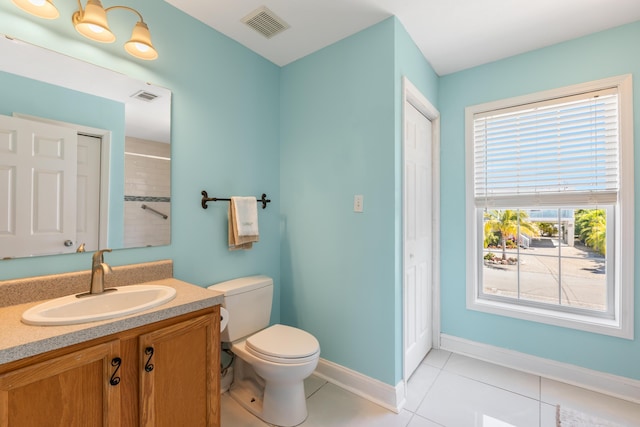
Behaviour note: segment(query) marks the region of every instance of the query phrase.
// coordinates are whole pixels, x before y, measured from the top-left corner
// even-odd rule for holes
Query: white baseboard
[[[443,334],[441,334],[441,349],[468,356],[485,361],[580,387],[640,404],[640,381],[624,377],[588,369],[577,366],[535,356]]]
[[[314,374],[323,379],[370,401],[392,411],[397,413],[401,410],[405,403],[405,386],[404,381],[399,382],[395,387],[382,382],[324,359],[320,358],[318,365]]]

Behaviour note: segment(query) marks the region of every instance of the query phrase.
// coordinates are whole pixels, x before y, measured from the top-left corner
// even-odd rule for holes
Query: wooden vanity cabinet
[[[219,397],[220,393],[219,306],[155,323],[6,365],[0,367],[0,427],[45,427],[106,426],[138,427],[187,426],[220,427]]]
[[[0,427],[28,427],[61,426],[79,427],[90,426],[120,426],[120,387],[110,385],[111,376],[115,369],[111,364],[118,356],[119,341],[115,340],[59,356],[0,375]]]
[[[219,397],[219,379],[216,374],[219,370],[219,345],[214,345],[212,338],[215,325],[212,316],[203,316],[150,332],[139,337],[140,363],[142,367],[140,386],[141,417],[140,425],[144,427],[173,427],[178,426],[205,427],[219,424],[219,411],[212,401],[213,396]]]

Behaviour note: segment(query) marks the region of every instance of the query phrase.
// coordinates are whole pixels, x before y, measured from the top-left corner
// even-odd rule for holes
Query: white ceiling
[[[280,66],[287,64],[394,15],[398,18],[436,72],[443,75],[624,24],[640,20],[640,0],[241,0],[165,0],[171,4]],[[240,19],[261,6],[267,7],[289,24],[291,28],[269,39],[242,23]]]

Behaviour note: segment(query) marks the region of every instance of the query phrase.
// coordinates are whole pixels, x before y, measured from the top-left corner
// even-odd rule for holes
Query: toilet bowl
[[[304,390],[304,379],[311,375],[317,366],[320,354],[320,347],[316,338],[308,332],[289,326],[277,324],[268,327],[273,291],[273,280],[265,276],[254,276],[221,283],[208,288],[224,293],[223,307],[228,311],[227,328],[220,333],[222,342],[230,344],[230,350],[235,356],[233,371],[234,378],[229,390],[231,397],[252,413],[264,421],[277,426],[290,427],[301,424],[307,417],[306,397]]]
[[[302,423],[307,417],[306,399],[303,380],[312,374],[318,363],[320,351],[318,342],[313,336],[301,330],[283,325],[274,325],[248,338],[232,343],[231,350],[237,357],[234,368],[234,380],[230,389],[230,395],[245,408],[267,422],[279,426],[295,426]],[[298,344],[297,349],[285,346],[286,350],[276,350],[278,340],[292,344]],[[263,339],[269,346],[256,346],[254,338]],[[267,340],[275,335],[279,338],[272,342]],[[300,345],[300,336],[307,346]]]

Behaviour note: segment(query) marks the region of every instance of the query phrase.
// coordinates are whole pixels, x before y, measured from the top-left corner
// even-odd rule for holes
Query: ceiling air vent
[[[134,98],[148,102],[152,102],[159,96],[143,90],[141,90],[130,96]]]
[[[267,8],[263,6],[255,10],[243,18],[241,21],[261,34],[268,39],[269,39],[291,27],[287,23]]]

